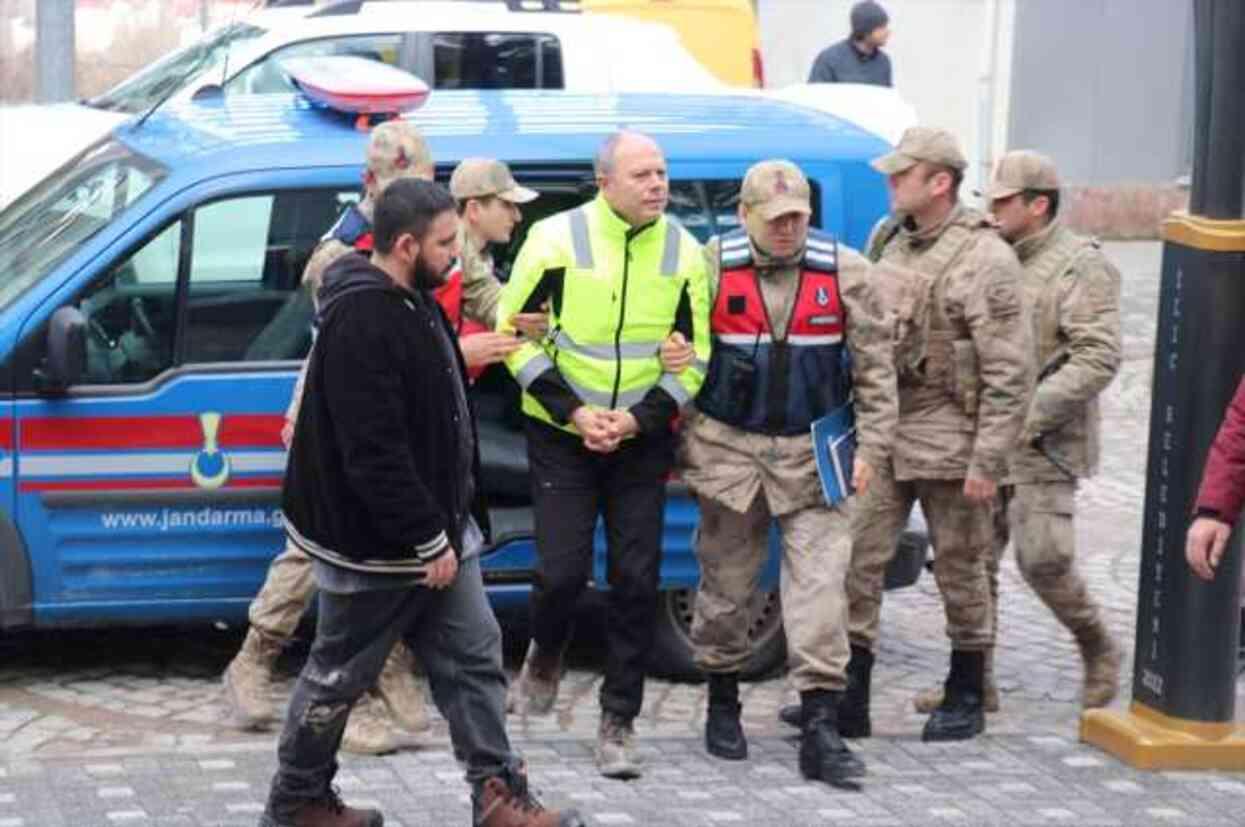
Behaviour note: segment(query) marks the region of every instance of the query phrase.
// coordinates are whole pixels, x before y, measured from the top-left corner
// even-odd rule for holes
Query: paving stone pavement
[[[1005,564],[997,667],[1003,710],[989,719],[988,735],[966,744],[926,745],[918,740],[924,718],[911,710],[912,695],[942,678],[948,658],[942,611],[932,577],[886,597],[874,689],[874,737],[858,745],[871,770],[858,793],[803,782],[795,768],[795,743],[775,712],[795,696],[782,677],[751,684],[744,691],[744,717],[751,747],[749,762],[711,760],[702,749],[704,686],[651,681],[637,727],[648,772],[637,783],[610,782],[596,775],[592,762],[601,663],[594,641],[581,645],[552,716],[510,719],[512,737],[529,762],[533,780],[551,804],[578,807],[593,825],[1034,824],[1242,824],[1245,819],[1245,777],[1229,773],[1140,773],[1077,741],[1081,666],[1074,643],[1025,587],[1011,559]],[[0,641],[0,827],[93,827],[97,825],[250,825],[256,822],[275,763],[275,735],[237,733],[225,727],[218,678],[238,642],[237,632],[182,629],[28,635]],[[1131,660],[1160,247],[1152,242],[1107,245],[1124,274],[1125,365],[1103,398],[1103,470],[1078,493],[1081,565]],[[348,801],[378,804],[392,826],[469,824],[466,788],[448,746],[444,723],[438,718],[418,749],[380,758],[345,757],[338,781]],[[278,701],[289,695],[288,678],[274,688]],[[1129,700],[1128,675],[1118,705]]]

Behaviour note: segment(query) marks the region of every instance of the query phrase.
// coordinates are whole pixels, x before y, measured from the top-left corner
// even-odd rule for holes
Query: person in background
[[[816,58],[809,75],[808,83],[854,83],[875,85],[893,87],[891,60],[882,49],[890,37],[889,18],[885,10],[873,0],[863,0],[852,8],[850,16],[851,33],[849,37],[826,48]]]

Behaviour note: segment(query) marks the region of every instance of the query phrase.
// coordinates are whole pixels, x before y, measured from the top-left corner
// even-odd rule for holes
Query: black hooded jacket
[[[351,252],[327,268],[319,295],[319,332],[312,352],[284,482],[283,505],[288,536],[305,552],[327,563],[359,571],[414,575],[444,553],[460,553],[465,522],[473,511],[486,532],[483,508],[473,495],[480,470],[473,415],[462,390],[466,383],[465,369],[448,321],[429,291],[402,289],[363,255]]]

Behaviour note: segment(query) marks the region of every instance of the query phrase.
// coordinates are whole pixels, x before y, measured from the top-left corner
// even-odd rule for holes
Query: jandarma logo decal
[[[220,488],[228,481],[230,474],[230,462],[228,456],[218,448],[218,438],[222,415],[217,412],[205,412],[198,416],[204,439],[203,448],[191,459],[190,470],[191,479],[198,487],[210,490]]]

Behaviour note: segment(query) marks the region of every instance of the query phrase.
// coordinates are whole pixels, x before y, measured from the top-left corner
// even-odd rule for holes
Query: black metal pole
[[[1133,687],[1134,701],[1171,718],[1208,723],[1233,722],[1234,712],[1242,531],[1237,533],[1213,583],[1203,583],[1192,574],[1184,559],[1184,541],[1208,448],[1245,367],[1245,224],[1241,221],[1245,195],[1245,4],[1238,0],[1194,0],[1197,69],[1195,157],[1190,215],[1176,215],[1164,225],[1165,240],[1154,372]]]

